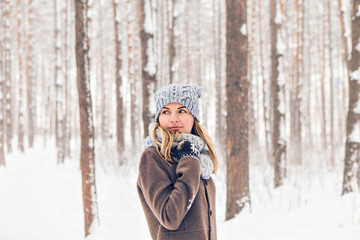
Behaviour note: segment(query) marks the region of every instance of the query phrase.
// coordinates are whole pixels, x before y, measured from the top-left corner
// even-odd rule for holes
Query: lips
[[[170,127],[168,128],[172,131],[177,131],[181,129],[181,127],[179,126],[172,126],[174,127]]]

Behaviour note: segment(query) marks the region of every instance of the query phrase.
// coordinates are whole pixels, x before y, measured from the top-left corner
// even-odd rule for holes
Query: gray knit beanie
[[[174,103],[173,102],[181,104],[186,107],[199,123],[200,122],[199,115],[199,107],[198,100],[201,96],[201,88],[197,86],[193,85],[185,84],[171,84],[160,89],[155,93],[156,101],[156,107],[155,120],[158,121],[160,113],[163,107],[170,103]]]

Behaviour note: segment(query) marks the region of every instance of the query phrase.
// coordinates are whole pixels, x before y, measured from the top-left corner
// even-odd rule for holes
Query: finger
[[[186,141],[182,141],[178,144],[177,148],[178,150],[182,149],[185,142]]]

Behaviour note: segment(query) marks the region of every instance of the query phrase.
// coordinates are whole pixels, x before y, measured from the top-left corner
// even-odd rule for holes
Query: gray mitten
[[[172,147],[171,151],[172,155],[176,158],[174,159],[178,161],[183,157],[187,157],[185,156],[193,157],[199,160],[200,160],[200,154],[199,150],[195,147],[195,145],[186,140],[182,140],[177,146]]]

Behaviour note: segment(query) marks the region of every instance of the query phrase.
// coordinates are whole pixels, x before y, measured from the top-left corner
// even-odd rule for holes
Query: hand
[[[195,147],[195,145],[186,140],[182,140],[177,146],[173,147],[171,151],[174,156],[179,160],[183,157],[190,156],[188,157],[193,157],[199,160],[200,160],[200,154],[199,150]]]

